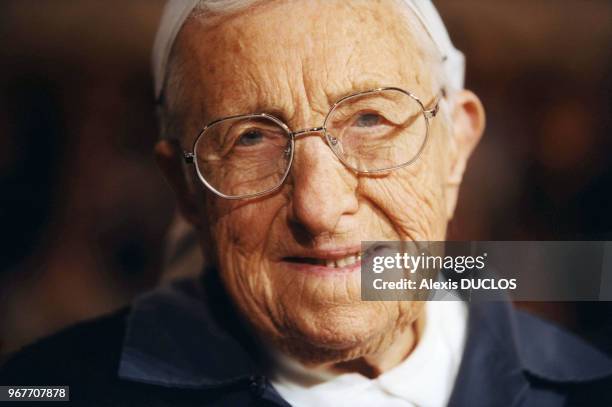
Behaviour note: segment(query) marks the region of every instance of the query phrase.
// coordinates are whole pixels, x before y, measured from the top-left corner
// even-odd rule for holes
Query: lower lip
[[[284,261],[283,264],[290,271],[294,271],[311,274],[322,275],[327,275],[350,274],[355,272],[360,271],[361,265],[361,261],[346,266],[340,267],[329,267],[321,265],[317,265],[305,263],[291,262]]]

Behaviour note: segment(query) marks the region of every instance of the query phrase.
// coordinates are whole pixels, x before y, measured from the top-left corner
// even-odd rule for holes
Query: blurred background
[[[157,136],[149,67],[150,49],[163,0],[3,0],[0,4],[0,225],[2,232],[0,251],[0,360],[18,348],[67,325],[119,308],[139,293],[169,277],[163,275],[167,236],[182,225],[171,225],[175,210],[172,196],[155,165],[151,149]],[[612,85],[612,2],[605,0],[461,0],[436,0],[437,5],[455,43],[467,56],[467,86],[480,96],[487,111],[487,131],[468,168],[455,220],[450,225],[450,239],[476,240],[612,240],[612,128],[610,120]],[[611,352],[612,308],[609,303],[523,303],[519,305],[563,325]],[[173,265],[178,274],[196,259]]]

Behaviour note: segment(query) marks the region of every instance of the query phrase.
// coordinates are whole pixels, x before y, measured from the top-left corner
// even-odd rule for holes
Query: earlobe
[[[483,106],[479,99],[473,92],[467,90],[463,90],[453,95],[454,105],[454,109],[452,113],[452,139],[451,158],[449,165],[446,184],[447,218],[451,219],[454,213],[459,193],[459,189],[468,160],[479,141],[483,133],[485,125],[485,115]]]
[[[199,220],[197,202],[194,194],[185,174],[183,152],[178,140],[174,139],[164,139],[157,142],[154,149],[156,160],[165,178],[175,193],[180,211],[187,221],[197,228],[199,227]]]

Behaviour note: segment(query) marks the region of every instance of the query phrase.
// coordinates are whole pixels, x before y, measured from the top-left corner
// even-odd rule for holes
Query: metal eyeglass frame
[[[381,87],[365,91],[350,94],[341,98],[332,105],[321,127],[314,127],[293,131],[282,121],[273,115],[265,113],[260,113],[230,116],[215,120],[209,123],[200,130],[193,144],[192,151],[183,151],[184,159],[187,164],[195,164],[197,174],[202,183],[215,194],[225,199],[234,200],[254,198],[269,194],[279,189],[284,183],[289,173],[293,163],[295,142],[298,137],[311,133],[323,133],[328,145],[334,154],[346,167],[359,174],[373,174],[385,172],[408,166],[416,161],[426,146],[429,135],[429,120],[434,118],[438,112],[441,99],[447,95],[443,87],[434,101],[434,106],[427,110],[419,98],[410,92],[397,87]],[[422,110],[426,125],[425,137],[421,146],[413,158],[406,162],[392,167],[376,170],[360,170],[347,163],[341,155],[336,151],[335,147],[338,143],[338,139],[327,132],[327,124],[328,120],[338,106],[347,100],[388,90],[397,91],[408,96],[418,103]],[[264,118],[272,121],[277,124],[286,132],[290,142],[287,152],[290,153],[289,162],[286,170],[277,185],[261,192],[236,196],[227,195],[219,191],[208,182],[202,174],[195,158],[195,154],[199,140],[208,129],[222,121],[240,119],[249,119],[251,118]]]

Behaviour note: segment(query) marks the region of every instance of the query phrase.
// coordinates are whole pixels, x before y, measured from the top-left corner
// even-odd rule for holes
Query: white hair
[[[153,67],[156,95],[159,99],[159,117],[162,137],[180,137],[185,131],[184,119],[186,90],[184,66],[172,51],[172,46],[180,28],[187,19],[197,19],[200,24],[209,25],[219,18],[240,12],[267,0],[191,0],[191,5],[186,6],[189,0],[171,0],[163,13],[167,14],[172,2],[183,1],[176,9],[180,12],[188,12],[183,16],[175,15],[170,18],[175,21],[170,24],[172,34],[162,33],[160,41],[160,31],[168,31],[161,28],[158,32],[153,54]],[[416,44],[420,49],[427,60],[425,63],[432,69],[434,81],[438,89],[442,88],[451,93],[463,87],[464,65],[463,56],[451,43],[445,28],[433,4],[428,0],[395,0],[401,10],[405,11],[406,21],[409,25]],[[443,114],[447,111],[446,103],[442,103]],[[162,19],[162,28],[164,24],[165,15]],[[421,27],[416,31],[413,27]]]

